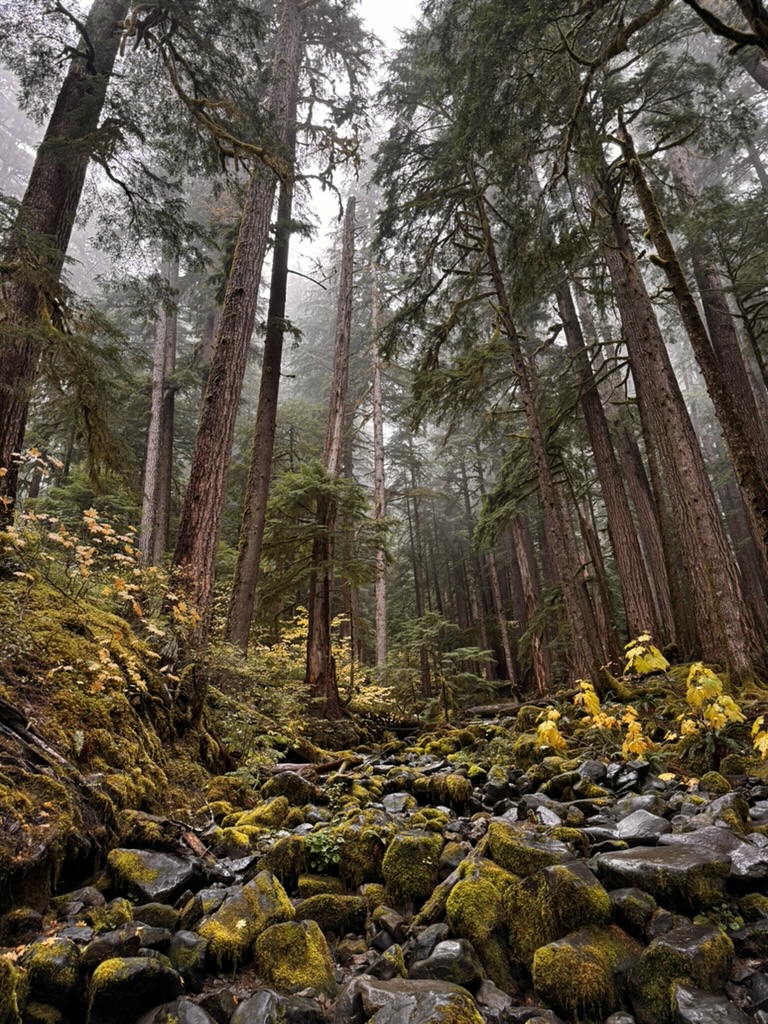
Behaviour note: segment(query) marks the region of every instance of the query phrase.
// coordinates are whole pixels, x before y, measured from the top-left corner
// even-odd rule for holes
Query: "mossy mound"
[[[76,600],[39,581],[30,586],[5,579],[0,594],[0,698],[4,728],[0,745],[6,766],[0,773],[0,808],[5,824],[0,837],[0,912],[15,901],[41,907],[49,897],[65,861],[70,875],[88,877],[115,838],[120,807],[175,815],[202,803],[200,788],[210,775],[203,765],[205,731],[199,718],[180,713],[175,693],[159,667],[159,657],[125,620],[85,601]]]
[[[627,974],[633,962],[640,954],[642,947],[614,925],[607,929],[591,925],[536,950],[532,965],[532,975],[535,991],[559,1013],[574,1019],[600,1019],[618,1009],[625,991]]]
[[[398,832],[391,841],[382,862],[382,872],[386,886],[387,898],[393,906],[406,908],[413,904],[419,905],[430,896],[438,881],[438,862],[444,842],[442,837],[430,833],[414,832]]]
[[[268,799],[253,809],[243,812],[236,812],[223,820],[222,825],[226,827],[234,827],[240,830],[245,826],[258,826],[264,828],[281,828],[291,809],[288,799],[284,796],[277,796]]]
[[[339,874],[348,889],[355,889],[365,882],[383,882],[382,864],[386,848],[396,831],[396,826],[385,813],[371,808],[361,812],[354,813],[332,830],[339,841]]]
[[[257,969],[265,983],[283,993],[292,993],[308,988],[332,998],[337,991],[333,962],[326,940],[317,922],[310,920],[272,925],[255,940],[253,951]]]
[[[297,891],[300,898],[305,900],[314,896],[331,894],[342,895],[347,891],[341,878],[326,874],[302,874],[297,881]]]
[[[53,937],[32,943],[21,956],[20,965],[26,970],[29,987],[37,1002],[52,1004],[59,1009],[71,1011],[75,1009],[81,996],[81,958],[79,948],[67,938]]]
[[[324,932],[332,932],[337,936],[342,936],[347,933],[363,934],[369,906],[364,898],[352,895],[341,895],[325,893],[315,895],[301,901],[296,907],[296,915],[299,920],[315,920]]]
[[[510,955],[530,971],[536,950],[584,926],[608,924],[611,917],[611,902],[608,893],[581,861],[566,865],[554,865],[517,882],[505,891],[503,899],[504,912],[509,931]]]
[[[449,893],[446,904],[447,920],[452,932],[459,937],[469,940],[476,951],[486,973],[497,986],[505,991],[513,991],[515,987],[508,953],[506,933],[506,920],[501,895],[498,890],[487,878],[467,878],[458,882]]]

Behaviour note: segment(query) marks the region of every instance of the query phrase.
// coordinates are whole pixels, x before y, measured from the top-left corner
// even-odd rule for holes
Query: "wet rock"
[[[221,907],[210,917],[202,922],[196,930],[200,936],[208,942],[209,955],[218,965],[242,963],[253,940],[268,927],[276,923],[293,920],[294,908],[281,884],[270,872],[262,871],[238,892],[223,903]]]
[[[594,859],[598,875],[607,888],[638,887],[651,894],[660,904],[694,914],[721,901],[730,872],[730,857],[697,847],[677,846],[660,846],[653,848],[642,848],[598,854]]]
[[[483,1018],[486,1024],[507,1024],[510,1019],[510,1015],[515,1003],[511,995],[497,987],[492,980],[484,979],[474,993],[474,998],[480,1009]]]
[[[112,931],[96,937],[83,950],[82,960],[84,968],[91,970],[103,961],[117,957],[131,957],[136,956],[142,944],[141,936],[137,927],[133,922]]]
[[[382,799],[382,805],[387,812],[391,814],[402,814],[409,811],[415,811],[418,807],[418,801],[409,793],[401,791],[401,792],[386,794]]]
[[[107,859],[107,866],[113,885],[119,894],[137,897],[142,902],[172,903],[188,888],[197,888],[196,880],[202,881],[202,872],[197,862],[163,853],[152,851],[119,848],[111,851]]]
[[[434,979],[442,981],[449,981],[470,990],[477,987],[486,975],[473,945],[465,939],[443,941],[437,944],[430,956],[413,964],[409,972],[409,977],[413,979]]]
[[[675,1019],[675,1006],[671,996],[672,981],[679,978],[689,979],[699,988],[712,993],[721,991],[729,975],[733,960],[733,944],[725,934],[716,928],[698,925],[687,925],[675,929],[652,941],[633,968],[630,981],[630,998],[632,1007],[639,1024],[671,1024]]]
[[[196,992],[203,988],[205,976],[205,969],[208,944],[207,940],[195,933],[190,931],[180,930],[174,934],[171,940],[168,952],[169,959],[174,968],[183,978],[186,990]]]
[[[254,953],[257,969],[267,985],[282,993],[294,993],[309,987],[330,997],[336,996],[337,988],[333,964],[326,939],[315,921],[291,921],[273,925],[259,934],[254,944]]]
[[[174,1000],[180,995],[182,984],[180,976],[169,966],[155,958],[135,957],[110,959],[100,964],[93,973],[89,989],[89,1024],[131,1024],[149,1009]]]
[[[768,846],[757,847],[747,843],[742,843],[731,852],[731,877],[740,882],[755,882],[765,880],[768,876]]]
[[[26,971],[30,1002],[50,1004],[63,1011],[68,1011],[77,1006],[81,998],[82,990],[81,981],[82,967],[80,950],[71,940],[56,937],[33,942],[19,959],[19,966]]]
[[[672,831],[672,825],[664,818],[643,809],[638,809],[620,821],[617,830],[617,836],[631,845],[654,845],[661,836]]]
[[[640,938],[644,935],[647,925],[657,908],[656,900],[649,894],[638,888],[623,888],[612,890],[609,894],[612,910],[613,918],[617,924],[636,938]]]
[[[625,993],[627,974],[643,948],[636,941],[616,927],[609,929],[590,926],[537,949],[533,957],[532,976],[535,990],[539,997],[554,1007],[557,1012],[573,1017],[581,1015],[607,1014],[618,1010]]]
[[[271,990],[262,990],[240,1003],[231,1018],[230,1024],[321,1024],[324,1018],[323,1008],[315,1001],[296,996],[283,996]]]
[[[424,959],[430,955],[438,943],[445,940],[449,937],[451,931],[447,924],[441,922],[421,928],[415,937],[411,955],[413,961]]]
[[[679,1024],[752,1024],[753,1020],[726,998],[707,992],[686,983],[678,982],[673,985],[672,1000],[676,1010],[675,1020]]]
[[[228,1024],[237,1005],[237,1001],[234,992],[230,987],[224,986],[205,993],[199,997],[198,1003],[217,1024]]]
[[[186,997],[181,997],[173,1002],[154,1009],[140,1018],[137,1024],[215,1024],[214,1019],[200,1006]]]

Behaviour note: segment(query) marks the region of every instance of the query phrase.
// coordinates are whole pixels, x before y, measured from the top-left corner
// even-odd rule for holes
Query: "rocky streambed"
[[[0,1024],[79,1024],[319,1024],[326,1021],[348,1024],[513,1024],[570,1021],[640,1024],[768,1024],[768,786],[757,778],[709,773],[693,783],[673,774],[656,776],[645,761],[571,761],[551,755],[527,768],[457,766],[435,752],[393,743],[319,779],[307,771],[278,771],[257,790],[232,777],[216,777],[208,788],[205,826],[196,829],[138,812],[124,813],[123,838],[94,884],[57,896],[44,911],[19,905],[0,918]]]

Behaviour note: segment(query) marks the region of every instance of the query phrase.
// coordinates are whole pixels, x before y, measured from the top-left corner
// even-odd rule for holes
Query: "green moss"
[[[384,813],[370,810],[354,813],[332,831],[340,841],[339,854],[339,873],[348,889],[355,889],[364,882],[383,882],[382,863],[387,845],[396,832],[396,826]]]
[[[83,912],[83,919],[92,926],[97,934],[112,931],[133,920],[133,909],[131,903],[123,897],[117,897],[102,907],[89,908]]]
[[[536,993],[553,1006],[557,1012],[578,1019],[597,1017],[601,1019],[617,1008],[620,1002],[627,972],[633,960],[639,955],[641,947],[618,929],[592,926],[573,933],[566,938],[543,946],[534,952],[532,967],[532,978]]]
[[[359,896],[324,893],[305,898],[295,909],[298,919],[310,919],[316,921],[323,931],[333,931],[338,937],[348,933],[362,934],[365,928],[368,906],[365,899]]]
[[[500,893],[490,880],[482,878],[467,878],[456,883],[447,898],[446,907],[448,923],[455,935],[469,940],[475,949],[487,974],[499,988],[507,992],[515,990],[507,948],[504,910]]]
[[[331,998],[335,996],[338,987],[335,980],[333,963],[325,937],[317,923],[311,920],[273,925],[260,934],[254,944],[253,950],[257,969],[264,983],[280,992],[291,993],[310,988]]]
[[[262,871],[237,894],[225,902],[219,910],[201,924],[197,930],[199,935],[208,941],[208,953],[220,968],[224,964],[240,964],[254,940],[259,934],[277,922],[285,922],[293,919],[294,909],[285,891],[278,881],[268,871]]]
[[[388,898],[393,906],[407,907],[411,904],[421,904],[432,892],[438,881],[438,862],[444,842],[442,837],[429,834],[400,832],[392,840],[383,859],[382,868]]]
[[[688,925],[655,939],[644,952],[632,972],[630,988],[633,1010],[640,1024],[671,1024],[677,1018],[672,992],[675,980],[689,979],[697,986],[707,991],[719,991],[728,977],[733,960],[733,943],[720,929]],[[681,932],[686,936],[684,942],[676,938]]]
[[[582,857],[588,857],[590,850],[588,838],[582,830],[577,828],[565,826],[556,826],[550,829],[549,835],[556,840],[572,845],[579,853]]]
[[[113,849],[107,857],[107,867],[114,881],[129,885],[136,883],[143,885],[150,884],[156,880],[159,875],[159,869],[149,867],[143,857],[137,851],[128,849]]]
[[[702,775],[699,781],[699,789],[714,795],[724,795],[732,791],[732,787],[728,781],[717,771],[710,771]]]
[[[300,875],[306,873],[309,866],[307,849],[303,837],[295,835],[289,835],[278,840],[258,862],[259,870],[272,872],[289,891],[293,890]]]
[[[408,978],[408,971],[406,966],[402,947],[398,944],[394,944],[382,954],[383,959],[393,967],[398,977],[404,978]]]
[[[297,890],[300,899],[307,899],[313,896],[325,894],[336,894],[341,895],[345,893],[345,887],[341,879],[335,876],[324,874],[304,874],[298,877]]]
[[[235,827],[242,830],[244,826],[260,826],[264,828],[281,828],[290,810],[290,804],[285,796],[276,796],[266,801],[255,808],[244,812],[235,813],[232,817],[224,820],[223,825],[227,827]]]
[[[607,923],[611,916],[611,904],[609,895],[584,864],[576,863],[571,865],[559,865],[551,866],[508,887],[503,896],[503,906],[508,927],[510,956],[530,971],[535,952],[539,947],[553,942],[582,927]]]
[[[409,825],[415,828],[423,829],[437,833],[442,834],[446,827],[449,821],[449,817],[447,813],[431,807],[426,807],[412,815],[409,820]]]
[[[739,910],[746,921],[756,921],[764,919],[768,919],[768,896],[756,893],[751,893],[739,899]]]
[[[509,823],[495,818],[489,823],[488,836],[489,848],[492,859],[511,873],[521,876],[526,876],[546,866],[572,859],[574,854],[567,845],[549,837],[544,830]]]
[[[12,962],[6,957],[0,957],[0,1024],[21,1024],[21,1017],[28,997],[28,980],[26,971]]]

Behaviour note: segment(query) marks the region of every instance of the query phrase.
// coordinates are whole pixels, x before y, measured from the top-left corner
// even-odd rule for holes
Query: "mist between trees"
[[[306,684],[316,714],[338,718],[363,680],[411,706],[450,716],[454,705],[539,694],[582,677],[608,687],[628,640],[648,633],[668,657],[705,660],[741,681],[765,672],[768,628],[768,137],[768,21],[761,7],[735,1],[710,9],[690,0],[612,0],[598,5],[508,0],[430,0],[385,63],[353,0],[226,0],[133,5],[127,0],[96,0],[91,4],[3,3],[2,284],[0,331],[0,498],[6,534],[42,514],[76,531],[86,510],[137,532],[138,569],[163,565],[178,616],[172,659],[199,658],[225,641],[239,651],[278,643],[306,615]],[[316,230],[313,197],[334,194],[340,219],[316,265],[297,255]]]

